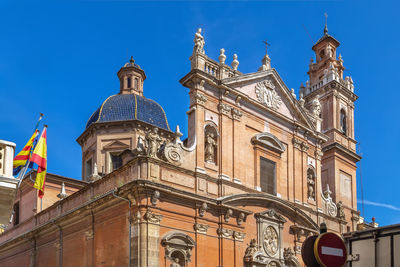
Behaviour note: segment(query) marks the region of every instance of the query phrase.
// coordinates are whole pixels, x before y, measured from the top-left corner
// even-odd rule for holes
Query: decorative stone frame
[[[187,266],[187,262],[191,261],[192,250],[196,245],[195,241],[189,236],[184,233],[175,231],[169,233],[162,239],[161,243],[165,248],[165,257],[171,261],[174,261],[174,255],[182,255],[184,260],[184,266]]]
[[[258,251],[245,260],[245,267],[267,267],[272,266],[281,267],[283,262],[283,249],[282,245],[283,243],[282,238],[283,226],[286,221],[284,218],[273,209],[270,209],[265,211],[254,215],[256,219],[257,225],[257,234],[258,232],[257,245]],[[272,254],[267,252],[264,246],[264,234],[266,229],[272,229],[276,232],[277,236],[277,244],[276,252]]]

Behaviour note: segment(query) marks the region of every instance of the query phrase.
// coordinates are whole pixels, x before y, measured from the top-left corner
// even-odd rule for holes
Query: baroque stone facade
[[[356,229],[357,204],[356,199],[356,163],[360,158],[355,151],[353,103],[357,98],[351,78],[343,79],[343,61],[335,58],[339,42],[327,33],[313,46],[317,60],[310,65],[310,80],[300,87],[300,99],[287,87],[273,67],[267,52],[262,58],[263,65],[257,71],[245,74],[240,72],[238,57],[235,53],[230,68],[226,63],[225,49],[221,49],[218,62],[206,55],[206,42],[200,29],[195,33],[193,53],[190,58],[190,71],[179,81],[189,89],[188,131],[186,140],[182,140],[179,128],[171,132],[164,110],[155,102],[143,97],[144,72],[132,59],[117,72],[120,79],[120,93],[110,97],[91,116],[84,131],[77,139],[82,148],[82,188],[69,193],[60,200],[49,201],[40,213],[24,210],[24,218],[19,225],[11,226],[0,236],[0,266],[7,266],[174,266],[261,266],[278,267],[303,265],[300,254],[302,244],[307,236],[318,233],[320,223],[325,222],[329,230],[340,234]],[[17,198],[27,201],[28,195],[23,190]]]

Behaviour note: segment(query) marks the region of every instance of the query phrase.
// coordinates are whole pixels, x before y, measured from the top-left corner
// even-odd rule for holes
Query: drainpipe
[[[116,189],[115,188],[112,192],[113,196],[120,199],[128,202],[129,207],[128,212],[129,230],[129,238],[128,242],[129,246],[129,267],[132,267],[131,250],[132,250],[131,245],[131,202],[130,200],[119,196],[114,193],[118,190]]]

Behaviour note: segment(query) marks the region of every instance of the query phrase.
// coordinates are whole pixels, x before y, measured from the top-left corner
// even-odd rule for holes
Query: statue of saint
[[[199,27],[196,33],[195,32],[194,43],[194,49],[193,53],[199,53],[204,54],[204,47],[205,43],[204,38],[201,34],[202,29],[200,28]]]
[[[321,104],[319,100],[319,95],[317,95],[315,99],[312,102],[311,109],[311,113],[312,113],[314,117],[319,117],[321,113]]]
[[[181,267],[180,263],[179,262],[179,258],[174,258],[173,262],[170,264],[170,267]]]
[[[159,128],[155,127],[153,129],[146,134],[147,150],[147,155],[154,158],[155,157],[156,157],[160,143],[163,140],[159,137],[158,133],[158,129]]]
[[[341,219],[345,219],[344,207],[342,201],[340,201],[336,204],[337,208],[337,217]]]
[[[310,170],[307,174],[308,193],[308,199],[315,200],[315,195],[314,184],[315,186],[314,176],[312,172]]]
[[[248,261],[252,259],[253,256],[257,251],[258,250],[257,243],[256,239],[252,239],[250,242],[250,243],[246,249],[244,258]]]
[[[215,164],[215,149],[216,143],[214,139],[214,134],[209,132],[206,132],[206,136],[205,151],[205,161],[208,162],[214,162]]]

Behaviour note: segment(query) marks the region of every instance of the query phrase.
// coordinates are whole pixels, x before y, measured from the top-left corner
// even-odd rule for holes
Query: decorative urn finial
[[[223,48],[220,49],[220,54],[218,58],[220,63],[223,64],[225,64],[226,57],[225,53],[225,49]]]
[[[234,54],[233,56],[233,60],[231,64],[232,65],[232,69],[235,70],[237,70],[239,63],[237,54]]]

